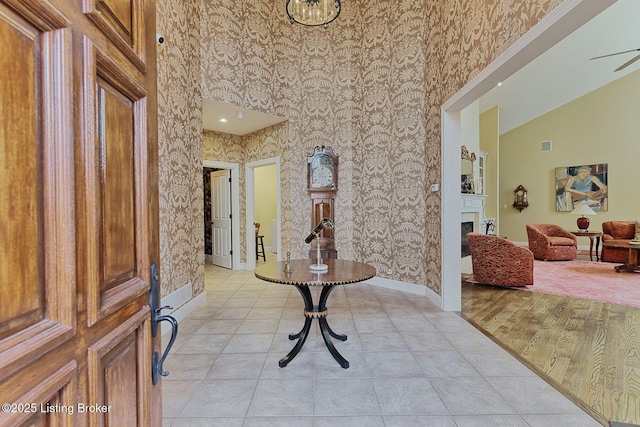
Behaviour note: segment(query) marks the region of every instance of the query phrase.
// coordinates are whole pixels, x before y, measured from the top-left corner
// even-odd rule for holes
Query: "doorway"
[[[261,223],[260,232],[265,249],[266,259],[282,260],[281,229],[281,200],[280,177],[280,157],[273,157],[257,161],[246,163],[246,225],[247,269],[251,270],[255,269],[256,263],[256,241],[254,223]]]
[[[211,253],[211,260],[212,264],[225,268],[232,269],[232,250],[231,221],[232,217],[231,210],[231,174],[229,169],[213,170],[207,168],[209,179],[209,185],[210,197],[205,197],[205,208],[208,212],[205,215],[205,252]]]
[[[209,160],[203,160],[203,168],[211,168],[226,171],[231,181],[229,188],[230,192],[229,203],[229,209],[224,209],[229,212],[228,224],[225,224],[225,228],[229,229],[230,237],[230,249],[224,249],[220,252],[228,251],[230,264],[220,265],[226,268],[237,269],[241,269],[240,258],[239,196],[239,164],[235,163],[221,162]],[[211,262],[214,262],[214,250],[212,249],[212,254],[205,257]],[[205,221],[211,221],[213,215],[208,215],[205,211]],[[211,237],[211,241],[214,242],[214,231],[212,226]],[[225,255],[221,253],[217,255]]]
[[[442,263],[442,296],[441,307],[447,311],[461,311],[461,272],[460,259],[461,223],[459,182],[460,178],[461,111],[494,87],[498,82],[502,82],[551,47],[615,2],[615,0],[605,0],[586,2],[572,0],[563,2],[479,73],[460,90],[444,103],[441,110],[442,190],[442,251],[441,255]]]

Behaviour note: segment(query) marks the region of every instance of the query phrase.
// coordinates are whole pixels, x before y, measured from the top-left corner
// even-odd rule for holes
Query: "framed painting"
[[[556,211],[560,212],[565,211],[572,211],[577,204],[586,204],[595,211],[608,211],[608,164],[604,164],[582,165],[575,166],[561,167],[555,169]]]

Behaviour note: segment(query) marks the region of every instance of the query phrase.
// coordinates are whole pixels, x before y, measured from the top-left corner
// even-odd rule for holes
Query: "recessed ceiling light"
[[[221,118],[220,117],[219,122],[224,123],[228,122],[229,121],[225,118]]]
[[[497,87],[498,85],[498,87],[502,85],[502,82],[498,82]]]
[[[238,111],[237,114],[237,118],[241,120],[244,118],[244,113],[242,111]]]

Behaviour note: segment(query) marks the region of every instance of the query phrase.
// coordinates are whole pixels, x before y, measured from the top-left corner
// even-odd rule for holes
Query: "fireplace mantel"
[[[484,219],[484,206],[487,195],[471,194],[461,194],[461,222],[473,222],[473,228],[474,232],[482,232],[480,227]]]

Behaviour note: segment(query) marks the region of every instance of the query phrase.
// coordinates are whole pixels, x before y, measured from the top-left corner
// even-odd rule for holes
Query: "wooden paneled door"
[[[0,233],[0,404],[0,426],[145,426],[161,424],[160,385],[152,385],[151,359],[159,340],[151,335],[149,300],[150,268],[159,259],[158,238],[155,1],[149,0],[0,0]]]

